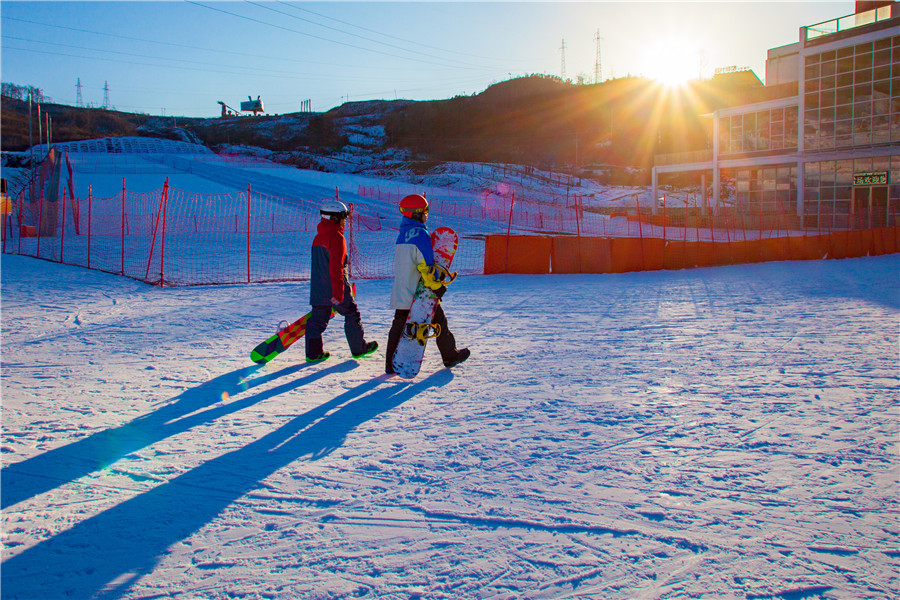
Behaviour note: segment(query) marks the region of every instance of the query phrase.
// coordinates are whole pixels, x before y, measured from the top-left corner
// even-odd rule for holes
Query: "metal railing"
[[[888,5],[860,13],[850,15],[805,27],[803,28],[804,34],[804,41],[812,40],[823,36],[832,34],[862,26],[887,20],[892,18],[892,10],[894,3]]]

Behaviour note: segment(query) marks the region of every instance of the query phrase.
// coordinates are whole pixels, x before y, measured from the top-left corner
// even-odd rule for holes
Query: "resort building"
[[[740,215],[790,214],[795,225],[815,229],[854,229],[895,226],[900,212],[900,3],[883,2],[857,2],[855,14],[800,28],[799,42],[767,51],[765,100],[716,110],[711,116],[710,148],[705,151],[657,156],[652,173],[653,197],[657,199],[655,210],[659,210],[659,186],[670,174],[700,173],[704,191],[711,182],[711,197],[707,200],[713,213],[730,206]]]

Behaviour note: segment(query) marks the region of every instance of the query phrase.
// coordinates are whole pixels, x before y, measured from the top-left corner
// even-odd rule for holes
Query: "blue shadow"
[[[59,598],[121,598],[139,578],[151,572],[170,546],[188,537],[211,521],[232,503],[257,487],[258,483],[276,471],[303,457],[313,459],[325,456],[343,444],[348,434],[360,425],[398,406],[429,388],[444,385],[454,377],[448,370],[441,370],[417,383],[376,378],[344,393],[296,417],[275,431],[244,447],[215,458],[153,489],[94,516],[6,561],[2,566],[2,599]],[[276,388],[259,395],[269,397],[285,391]],[[255,396],[244,403],[248,405],[263,399]],[[296,387],[302,384],[295,382],[282,387]]]

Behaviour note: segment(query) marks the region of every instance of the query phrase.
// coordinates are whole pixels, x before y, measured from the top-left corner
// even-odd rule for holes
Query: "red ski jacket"
[[[339,225],[329,219],[322,219],[318,226],[316,235],[312,244],[310,293],[310,304],[314,306],[331,305],[333,298],[340,302],[344,299],[345,286],[349,285],[348,266],[348,257],[343,225]]]

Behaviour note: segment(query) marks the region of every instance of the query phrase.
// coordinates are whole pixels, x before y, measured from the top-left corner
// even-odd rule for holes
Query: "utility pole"
[[[594,84],[600,83],[601,78],[602,74],[601,63],[601,48],[600,43],[603,38],[599,34],[599,28],[594,35],[594,39],[596,43],[596,52],[594,74]]]
[[[80,76],[77,80],[76,88],[77,90],[76,107],[80,108],[84,106],[83,102],[82,89],[82,85],[80,81]]]
[[[108,81],[105,81],[104,90],[104,100],[102,108],[105,109],[109,109],[110,105],[109,90]]]
[[[566,77],[566,59],[565,61],[566,44],[565,39],[562,39],[562,44],[560,49],[561,51],[561,77],[564,81]]]

